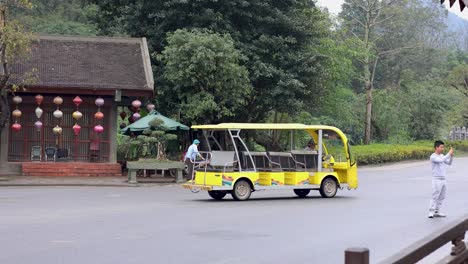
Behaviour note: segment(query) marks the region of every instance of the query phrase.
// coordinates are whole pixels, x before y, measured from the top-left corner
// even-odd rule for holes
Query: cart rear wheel
[[[236,199],[234,200],[243,201],[249,199],[250,196],[252,191],[250,184],[245,180],[238,180],[235,184],[233,189],[231,193],[233,198]]]
[[[225,197],[227,193],[226,192],[218,191],[208,191],[209,196],[216,200],[221,200]]]
[[[307,196],[310,192],[310,189],[294,189],[294,192],[298,197],[303,198]]]
[[[328,177],[323,180],[321,184],[320,191],[321,196],[325,198],[331,198],[335,196],[337,192],[338,188],[338,186],[336,181],[334,178]]]

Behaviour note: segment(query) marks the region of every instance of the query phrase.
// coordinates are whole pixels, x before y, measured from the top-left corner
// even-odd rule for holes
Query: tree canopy
[[[233,1],[185,1],[172,0],[166,1],[96,1],[100,9],[98,23],[101,33],[112,34],[122,29],[133,36],[147,36],[153,52],[160,54],[168,43],[167,34],[182,29],[204,28],[219,34],[229,34],[233,41],[233,45],[246,59],[243,64],[247,69],[252,90],[248,97],[244,98],[246,104],[237,115],[239,121],[263,121],[271,111],[286,112],[292,114],[297,113],[307,101],[316,102],[324,92],[323,84],[326,78],[326,58],[318,50],[319,42],[328,34],[325,26],[326,16],[315,7],[313,1],[305,0],[265,1],[256,0],[252,1],[237,0]],[[163,97],[173,87],[167,86],[164,64],[156,62],[155,73],[159,90]],[[166,102],[164,97],[165,104],[159,104],[166,112],[171,112],[172,108],[165,108],[165,105],[172,106],[174,102]]]
[[[468,119],[465,75],[468,58],[465,33],[453,28],[453,24],[466,25],[466,21],[457,21],[435,0],[346,0],[337,18],[316,7],[314,0],[251,0],[215,0],[199,1],[163,0],[148,1],[140,0],[86,0],[32,0],[32,9],[14,9],[14,18],[22,27],[37,33],[146,37],[150,47],[157,96],[155,101],[159,111],[189,124],[228,122],[310,122],[339,126],[356,143],[384,142],[393,141],[403,142],[415,139],[431,139],[442,136],[453,126],[468,126]]]
[[[10,69],[11,63],[26,55],[30,50],[30,45],[33,35],[25,29],[23,24],[15,19],[9,19],[9,16],[12,9],[26,9],[31,8],[31,2],[28,0],[8,0],[0,2],[0,130],[4,128],[8,121],[10,113],[10,108],[8,99],[8,95],[13,92],[13,93],[24,83],[20,82],[14,82],[12,76]],[[27,80],[26,76],[16,76],[16,79],[22,79]]]

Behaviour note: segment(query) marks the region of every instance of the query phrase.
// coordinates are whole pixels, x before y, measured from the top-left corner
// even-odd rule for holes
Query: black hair
[[[438,140],[434,142],[434,148],[436,148],[440,146],[440,145],[444,145],[444,142],[443,142],[439,140]]]

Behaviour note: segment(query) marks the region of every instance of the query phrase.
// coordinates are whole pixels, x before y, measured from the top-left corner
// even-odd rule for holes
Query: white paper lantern
[[[148,104],[146,107],[149,113],[150,113],[155,109],[155,105],[153,104]]]
[[[13,102],[16,104],[20,104],[22,102],[22,98],[19,96],[14,96],[13,98]]]
[[[39,107],[38,106],[35,110],[35,113],[38,119],[40,119],[43,113],[43,110]]]
[[[96,106],[100,107],[104,105],[104,99],[99,97],[99,99],[98,97],[95,101]]]
[[[54,117],[59,119],[63,117],[63,112],[59,110],[55,110],[53,113],[53,115]]]

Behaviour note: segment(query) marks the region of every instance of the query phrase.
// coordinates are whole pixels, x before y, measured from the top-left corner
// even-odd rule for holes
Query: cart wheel
[[[209,196],[216,200],[221,200],[225,197],[227,193],[226,192],[218,191],[208,191]]]
[[[331,198],[335,196],[338,188],[336,180],[332,178],[328,177],[323,180],[321,184],[320,191],[321,196],[325,198]]]
[[[232,197],[236,200],[239,201],[243,201],[249,199],[250,196],[252,191],[250,184],[245,180],[238,180],[235,184],[232,192],[231,193]]]
[[[310,192],[310,189],[294,189],[294,192],[298,197],[303,198],[307,196]]]

